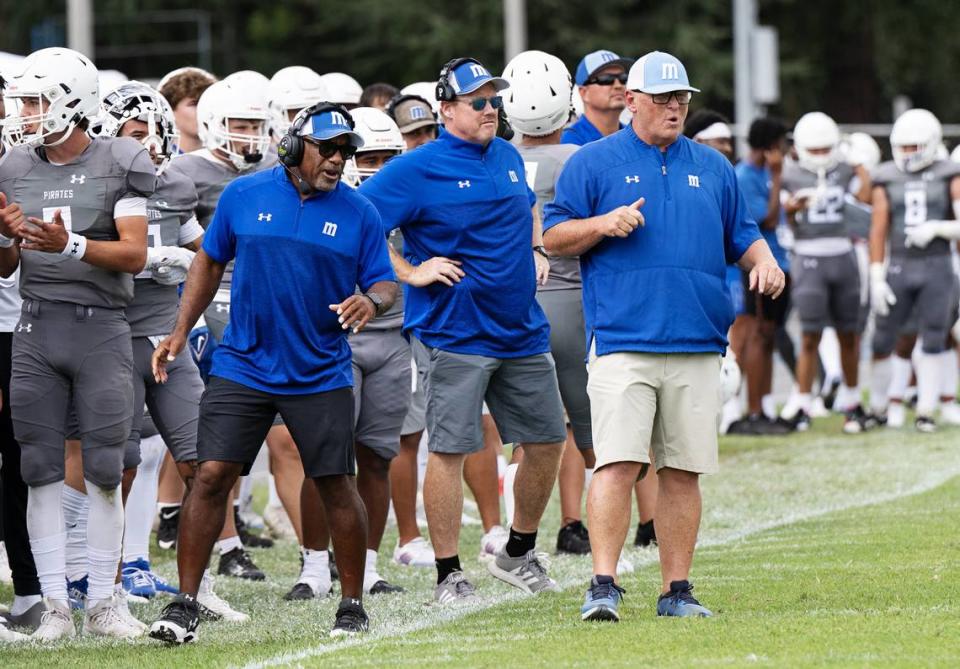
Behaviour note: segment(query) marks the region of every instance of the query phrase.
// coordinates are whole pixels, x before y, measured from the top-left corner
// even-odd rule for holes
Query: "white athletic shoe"
[[[223,619],[232,622],[245,622],[249,620],[249,616],[232,608],[228,603],[217,595],[214,591],[214,579],[210,574],[204,574],[195,600],[202,606],[216,614],[220,615]]]
[[[8,557],[6,551],[4,542],[0,540],[0,583],[12,583],[12,571],[10,567]]]
[[[0,644],[26,642],[30,640],[29,636],[15,631],[7,627],[7,622],[5,618],[0,617]]]
[[[946,402],[941,404],[940,419],[943,423],[950,425],[960,425],[960,405],[955,402]]]
[[[128,602],[128,595],[124,592],[120,592],[115,595],[117,599],[118,605],[117,609],[122,619],[130,626],[140,630],[142,634],[148,631],[148,625],[136,618],[129,609]]]
[[[70,606],[67,601],[61,601],[44,598],[46,608],[41,617],[41,623],[31,636],[31,640],[42,643],[50,643],[76,636],[76,629],[72,620]]]
[[[422,567],[434,567],[436,559],[434,551],[424,537],[418,537],[401,546],[398,544],[393,553],[393,560],[397,563],[405,566]]]
[[[887,418],[886,427],[894,429],[899,429],[903,427],[905,423],[906,413],[905,405],[901,402],[891,402],[888,407],[887,412]]]
[[[119,596],[113,595],[109,599],[102,600],[91,608],[86,609],[84,617],[83,628],[84,635],[91,635],[127,639],[132,639],[143,635],[144,631],[138,626],[132,625],[126,621],[124,615],[120,612],[121,605]]]
[[[499,525],[496,525],[483,535],[480,544],[479,560],[484,561],[493,560],[504,549],[509,538],[509,533],[507,529]]]
[[[274,538],[284,540],[297,541],[297,536],[289,517],[282,505],[268,505],[264,510],[263,516],[264,524]]]
[[[618,575],[633,573],[635,570],[635,566],[626,556],[623,550],[622,550],[617,563],[616,570]]]
[[[823,418],[831,415],[830,411],[826,407],[823,398],[817,394],[812,400],[810,414],[811,418]]]

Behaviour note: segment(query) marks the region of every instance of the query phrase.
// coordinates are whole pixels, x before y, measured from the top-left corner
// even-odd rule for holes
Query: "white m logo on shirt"
[[[679,78],[679,69],[676,63],[663,63],[661,70],[661,79],[666,80],[675,80]]]
[[[323,234],[331,237],[335,236],[338,228],[337,224],[328,221],[325,222],[322,230]]]
[[[336,125],[348,126],[347,120],[341,113],[336,111],[331,111],[331,124]]]

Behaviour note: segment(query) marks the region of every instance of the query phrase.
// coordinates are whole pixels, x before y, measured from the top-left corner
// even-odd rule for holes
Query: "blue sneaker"
[[[692,595],[693,586],[686,580],[670,582],[670,592],[660,595],[657,605],[657,616],[694,617],[709,617],[713,615],[711,611],[701,605],[697,599]]]
[[[156,593],[163,593],[175,595],[179,594],[179,590],[175,587],[171,585],[162,577],[152,571],[149,562],[142,559],[132,561],[123,563],[123,569],[136,569],[141,571],[153,584]]]
[[[593,578],[580,611],[582,620],[619,622],[618,607],[626,591],[615,583],[613,577],[600,575]]]
[[[85,606],[85,602],[88,589],[88,576],[84,575],[82,578],[75,581],[67,581],[67,588],[70,605],[72,610],[83,610]]]
[[[137,567],[133,567],[124,565],[121,571],[122,582],[122,586],[125,592],[130,596],[147,599],[152,599],[157,593],[156,587],[145,571]]]

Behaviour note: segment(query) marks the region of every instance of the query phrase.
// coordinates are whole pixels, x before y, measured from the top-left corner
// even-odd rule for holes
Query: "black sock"
[[[436,558],[436,564],[438,573],[438,577],[437,581],[438,585],[444,581],[451,573],[462,570],[458,554],[453,556],[445,558]]]
[[[534,549],[536,544],[537,532],[527,533],[522,533],[518,532],[511,527],[509,531],[509,538],[506,547],[506,554],[511,557],[522,557],[529,551]]]

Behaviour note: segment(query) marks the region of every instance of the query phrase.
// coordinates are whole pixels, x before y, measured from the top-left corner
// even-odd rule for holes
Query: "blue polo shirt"
[[[581,256],[584,310],[588,350],[592,338],[598,355],[621,351],[657,353],[722,353],[726,346],[726,333],[733,320],[733,310],[725,285],[726,264],[737,261],[752,243],[761,238],[756,224],[749,216],[732,167],[720,153],[681,136],[663,152],[639,139],[630,126],[615,134],[581,148],[568,161],[557,184],[555,201],[545,206],[545,231],[569,219],[583,219],[598,216],[645,196],[645,224],[625,238],[607,237]]]
[[[789,259],[786,251],[780,243],[776,229],[770,230],[763,227],[762,222],[766,217],[771,185],[771,175],[768,168],[756,166],[746,161],[740,161],[734,169],[750,215],[757,222],[763,237],[767,242],[778,264],[784,272],[789,272]],[[783,209],[781,207],[778,227],[785,224]]]
[[[584,113],[576,122],[569,127],[565,129],[561,136],[561,143],[567,144],[583,145],[604,138],[602,134],[592,123]],[[620,123],[621,130],[624,126]]]
[[[415,266],[437,255],[462,262],[465,277],[451,287],[438,282],[424,287],[406,286],[405,299],[404,333],[418,338],[428,346],[452,352],[510,359],[549,351],[549,325],[536,299],[536,283],[532,244],[532,209],[537,199],[526,183],[523,158],[510,143],[497,138],[485,146],[467,142],[443,130],[438,139],[397,157],[360,185],[359,192],[378,208],[386,230],[402,229],[405,258]]]
[[[354,294],[356,285],[365,291],[378,281],[395,281],[379,216],[373,205],[342,182],[332,191],[319,193],[302,202],[281,165],[268,170],[235,179],[224,190],[203,240],[203,249],[214,261],[223,264],[236,259],[231,287],[231,318],[213,358],[211,374],[273,394],[310,394],[352,386],[351,353],[346,334],[329,305],[339,303]]]

